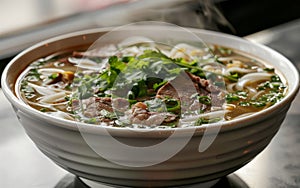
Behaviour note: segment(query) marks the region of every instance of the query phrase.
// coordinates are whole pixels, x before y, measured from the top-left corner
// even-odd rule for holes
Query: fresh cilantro
[[[153,84],[153,89],[156,91],[157,90],[162,86],[168,82],[165,80],[163,81],[162,82]]]
[[[108,62],[110,66],[110,69],[116,71],[118,73],[122,72],[126,67],[126,64],[124,62],[120,61],[119,60],[117,56],[113,56],[109,58]]]
[[[102,109],[100,112],[101,116],[105,118],[112,119],[117,119],[117,117],[115,113],[114,112],[110,112],[106,110]]]
[[[135,93],[135,96],[140,97],[146,96],[147,94],[147,86],[144,80],[140,80],[140,81],[136,83],[133,85],[133,90],[135,91],[134,95]]]
[[[158,50],[145,50],[144,53],[137,57],[129,56],[121,58],[114,56],[110,57],[108,61],[109,66],[102,72],[94,75],[83,75],[76,78],[75,76],[74,83],[78,85],[79,98],[87,98],[94,95],[95,90],[99,93],[103,93],[107,90],[121,91],[128,86],[132,86],[131,92],[127,94],[130,100],[135,100],[140,97],[151,95],[148,91],[154,91],[161,87],[169,81],[173,80],[183,71],[192,71],[196,75],[203,77],[207,75],[210,77],[217,77],[222,75],[207,71],[204,72],[198,65],[197,61],[188,62],[182,58],[174,59],[170,58]],[[228,80],[235,81],[238,80],[232,76]],[[209,103],[207,98],[203,101],[204,105]],[[123,82],[114,83],[117,78]],[[52,78],[55,78],[54,74]]]
[[[93,117],[94,118],[90,118],[84,122],[91,124],[96,124],[97,123],[97,119]]]

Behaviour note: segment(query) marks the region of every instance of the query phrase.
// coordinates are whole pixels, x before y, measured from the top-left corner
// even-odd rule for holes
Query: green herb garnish
[[[203,118],[198,118],[194,124],[194,126],[200,126],[204,124],[216,123],[217,122],[221,120],[222,119],[218,117],[214,118],[210,118],[212,119],[201,117]]]
[[[206,105],[210,105],[211,103],[211,98],[208,96],[198,96],[199,102]]]
[[[54,73],[49,76],[47,77],[50,79],[54,79],[58,78],[60,74],[58,73]]]

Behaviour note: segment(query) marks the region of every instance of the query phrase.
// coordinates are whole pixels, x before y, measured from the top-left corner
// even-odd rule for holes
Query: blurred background
[[[62,34],[85,29],[99,27],[116,26],[138,21],[153,20],[169,22],[182,26],[215,30],[241,36],[245,36],[264,29],[268,28],[296,19],[300,17],[300,1],[290,0],[227,0],[20,0],[0,0],[0,52],[1,68],[12,57],[25,48],[35,43],[48,38]]]

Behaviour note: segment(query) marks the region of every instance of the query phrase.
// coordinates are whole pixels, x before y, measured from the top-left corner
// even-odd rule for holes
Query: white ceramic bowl
[[[53,117],[32,108],[16,97],[14,89],[15,81],[24,68],[33,61],[40,58],[62,50],[75,49],[80,46],[87,47],[110,29],[96,29],[62,36],[42,42],[25,50],[13,59],[6,68],[2,76],[2,87],[4,93],[12,105],[21,123],[29,136],[40,150],[57,164],[68,171],[86,179],[117,185],[147,187],[177,186],[214,180],[232,173],[250,161],[268,145],[280,127],[293,100],[298,91],[299,83],[298,71],[289,60],[273,50],[264,46],[252,43],[241,38],[211,31],[191,29],[190,31],[200,37],[206,42],[225,46],[245,52],[265,61],[279,71],[288,83],[288,92],[283,100],[271,107],[253,115],[235,120],[203,127],[174,129],[174,130],[153,130],[148,132],[123,128],[114,128],[94,126],[83,124],[78,124],[74,122]],[[175,132],[177,133],[171,144],[175,145],[183,141],[192,131],[192,136],[183,149],[168,160],[153,166],[137,167],[124,166],[113,163],[97,154],[86,142],[81,133],[92,138],[96,137],[102,142],[107,144],[105,149],[109,152],[113,152],[118,149],[111,143],[107,143],[107,131],[116,139],[122,142],[136,146],[147,146],[164,140]],[[148,28],[135,27],[127,32],[138,32],[141,36],[144,32],[158,40],[164,40],[169,37],[179,41],[187,41],[186,35],[180,33],[183,31],[170,27],[152,26]],[[199,144],[205,131],[220,129],[220,132],[208,149],[202,152],[198,151]],[[129,164],[142,163],[148,158],[138,159],[122,157],[122,150],[117,154],[113,156],[116,160],[124,161]],[[158,150],[156,155],[163,155],[164,151]],[[126,37],[126,33],[119,38]],[[81,127],[79,131],[77,126]]]

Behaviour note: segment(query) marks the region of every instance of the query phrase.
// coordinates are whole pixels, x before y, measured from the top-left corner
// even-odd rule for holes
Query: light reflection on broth
[[[35,61],[28,67],[20,77],[17,94],[26,103],[37,110],[63,118],[93,124],[103,124],[108,126],[146,128],[153,128],[157,127],[164,128],[195,126],[230,120],[248,115],[265,109],[279,101],[283,98],[287,87],[272,67],[268,67],[260,60],[251,58],[230,48],[212,45],[205,49],[199,49],[188,44],[179,44],[170,49],[157,45],[153,46],[143,44],[133,45],[120,48],[113,45],[108,45],[103,48],[89,51],[73,51],[56,54]],[[178,91],[174,84],[179,84],[186,95],[179,95]],[[184,88],[186,82],[191,82],[194,87],[193,89]],[[119,76],[123,82],[115,83]],[[130,90],[126,90],[127,84],[132,86]]]

